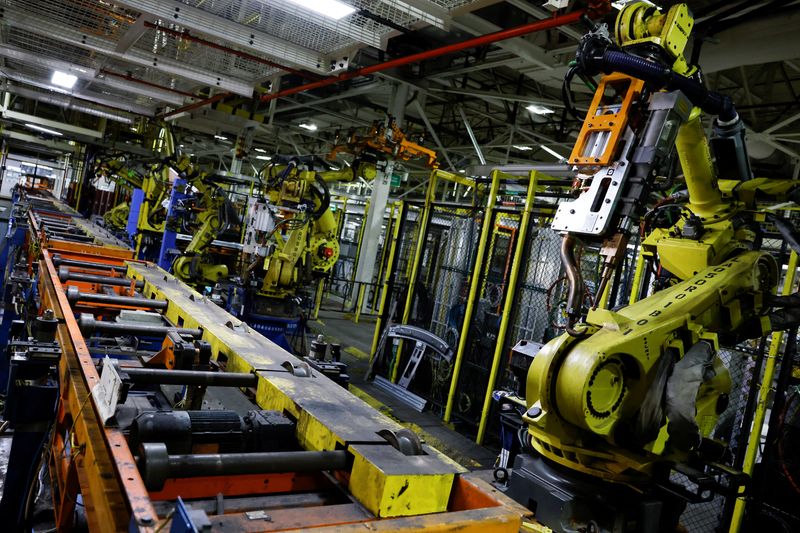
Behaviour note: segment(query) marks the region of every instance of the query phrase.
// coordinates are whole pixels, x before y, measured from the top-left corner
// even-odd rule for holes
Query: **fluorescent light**
[[[559,153],[552,149],[544,145],[540,145],[541,149],[560,160],[565,160],[565,157],[559,154]]]
[[[51,79],[51,83],[55,85],[69,89],[73,88],[78,78],[74,75],[66,73],[59,71],[54,71]]]
[[[254,151],[261,153],[266,153],[267,151],[261,148],[254,148]]]
[[[523,151],[528,151],[532,150],[532,147],[528,146],[520,145],[513,145],[513,148]]]
[[[181,144],[180,143],[179,148],[183,148],[184,146],[185,145]]]
[[[256,156],[255,158],[259,160],[264,160],[268,161],[272,159],[272,157],[268,156]]]
[[[317,130],[318,128],[316,124],[310,123],[300,123],[298,127],[312,132]]]
[[[216,139],[226,141],[228,140],[228,138],[224,136],[218,135],[215,134],[214,137]]]
[[[554,113],[554,110],[541,105],[535,104],[529,104],[526,108],[529,112],[540,115],[545,115]]]
[[[338,20],[355,12],[355,8],[343,2],[336,0],[287,0],[304,8],[321,14],[334,20]]]
[[[60,132],[46,128],[33,124],[29,123],[25,123],[25,126],[31,129],[32,129],[53,135],[60,136],[64,135]]]
[[[466,172],[466,170],[464,169],[459,169],[458,172],[462,174],[465,174]]]

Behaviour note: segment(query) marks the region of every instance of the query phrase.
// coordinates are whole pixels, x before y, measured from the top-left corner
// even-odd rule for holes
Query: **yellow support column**
[[[318,281],[315,297],[315,304],[314,309],[311,317],[315,320],[318,318],[322,300],[324,289],[325,279],[323,278]]]
[[[759,445],[777,363],[778,355],[785,332],[779,331],[772,334],[771,341],[764,370],[763,377],[759,386],[758,397],[751,430],[746,449],[742,470],[747,474],[751,474],[753,470]],[[796,252],[792,252],[790,257],[782,291],[782,295],[788,295],[792,293],[798,264],[798,256]],[[741,529],[747,498],[746,496],[739,496],[736,500],[731,521],[730,533],[738,533]]]
[[[633,281],[631,285],[631,292],[629,302],[630,306],[638,301],[638,297],[641,290],[640,286],[644,269],[645,263],[644,253],[642,249],[640,249],[637,258]]]
[[[516,249],[514,253],[512,266],[507,286],[503,311],[496,342],[489,379],[487,386],[476,440],[477,444],[482,444],[485,436],[492,399],[492,395],[496,382],[508,329],[511,322],[513,313],[514,297],[524,254],[528,228],[534,199],[538,176],[536,171],[532,171],[529,176],[529,180],[524,210],[522,216]]]
[[[492,180],[487,202],[475,264],[473,268],[472,277],[462,327],[460,332],[458,348],[456,354],[444,418],[444,422],[450,422],[460,371],[467,344],[467,340],[473,314],[482,271],[483,258],[491,230],[491,224],[500,182],[500,172],[496,170],[492,172]]]
[[[384,270],[386,266],[386,260],[389,248],[389,235],[393,234],[395,225],[399,224],[399,218],[395,221],[395,205],[393,205],[389,217],[386,228],[386,233],[380,255],[380,261],[378,267],[378,274],[376,278],[379,282],[383,278]],[[368,307],[374,312],[376,304],[379,302],[379,295],[377,290],[375,290],[372,295],[371,300]]]
[[[424,245],[424,241],[427,231],[427,226],[432,213],[432,205],[435,200],[438,174],[439,170],[434,170],[431,174],[427,189],[425,202],[418,227],[417,241],[416,246],[411,264],[411,272],[409,278],[409,285],[406,297],[401,323],[408,324],[411,313],[418,271]],[[396,382],[399,365],[399,357],[395,359],[390,378],[392,382]],[[377,349],[377,339],[379,334],[376,328],[373,350]],[[402,339],[398,346],[398,353],[402,352]]]
[[[404,214],[405,206],[404,202],[400,201],[391,207],[393,214],[396,206],[397,210],[398,222],[394,225],[387,263],[384,273],[378,315],[376,321],[370,353],[370,364],[375,356],[379,339],[383,313],[388,299],[388,295],[390,288],[390,282],[393,272],[393,265],[401,226],[400,221]]]

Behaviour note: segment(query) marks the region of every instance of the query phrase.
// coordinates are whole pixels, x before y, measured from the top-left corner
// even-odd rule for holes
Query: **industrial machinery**
[[[716,421],[727,405],[732,379],[718,355],[719,347],[798,325],[797,298],[773,296],[780,276],[774,257],[760,249],[757,197],[786,198],[796,183],[752,178],[744,141],[744,126],[729,98],[707,90],[700,82],[700,72],[682,56],[694,22],[686,4],[675,4],[666,13],[648,3],[635,1],[618,12],[613,37],[605,25],[597,26],[581,40],[575,63],[565,77],[565,104],[572,109],[569,84],[575,75],[594,85],[593,76],[603,73],[569,161],[576,169],[574,200],[560,203],[551,227],[562,234],[562,261],[569,280],[567,332],[544,345],[530,360],[522,418],[527,427],[528,452],[517,457],[508,485],[508,494],[533,509],[538,520],[558,532],[674,532],[686,503],[705,501],[715,492],[739,495],[748,477],[725,465],[725,444],[713,437]],[[674,278],[668,287],[617,311],[602,308],[609,281],[641,221],[645,226],[644,250]],[[575,251],[580,245],[599,249],[604,270],[593,302],[584,303],[584,287]],[[687,191],[668,198],[655,212],[644,216],[651,196],[670,176],[668,166],[674,152],[680,161]],[[653,224],[654,218],[666,203],[679,214],[677,222]],[[772,220],[794,248],[797,243],[793,228],[777,217]],[[703,111],[714,116],[711,143],[706,138],[701,121]],[[677,473],[689,480],[688,484],[674,482]]]
[[[7,529],[29,530],[35,526],[30,511],[38,497],[49,497],[41,488],[50,486],[56,530],[131,531],[135,532],[232,530],[265,531],[322,528],[339,531],[443,529],[517,531],[525,511],[424,443],[413,433],[373,409],[309,365],[280,348],[157,266],[132,259],[134,252],[93,241],[41,240],[52,217],[39,217],[44,225],[27,233],[36,254],[23,257],[34,273],[39,315],[13,329],[10,356],[14,390],[6,404],[5,416],[14,429],[11,461],[0,508],[0,519]],[[203,401],[216,394],[210,387],[252,408],[235,411],[208,408]]]
[[[373,123],[366,135],[359,135],[354,131],[349,132],[344,142],[339,143],[338,139],[328,156],[328,160],[335,161],[338,154],[343,153],[353,154],[356,158],[375,161],[389,159],[400,161],[408,161],[414,159],[423,159],[426,165],[433,169],[438,168],[437,155],[435,151],[409,140],[392,116],[388,116],[384,122],[377,121]]]
[[[215,261],[208,253],[209,246],[221,234],[239,224],[239,217],[230,200],[221,186],[215,183],[212,176],[196,168],[186,155],[179,158],[167,158],[163,164],[175,170],[179,178],[172,186],[170,205],[170,211],[167,215],[167,230],[161,245],[160,261],[168,256],[168,251],[175,248],[175,236],[178,228],[192,235],[192,239],[183,251],[171,261],[171,271],[178,279],[193,285],[210,283],[214,284],[228,277],[228,266]]]
[[[119,191],[124,188],[131,189],[142,188],[145,178],[138,172],[130,167],[124,159],[118,158],[101,158],[96,161],[94,172],[96,178],[102,177],[115,183]],[[103,218],[106,227],[116,232],[122,232],[126,229],[130,215],[130,198],[126,192],[122,192],[123,199],[115,206],[104,213]]]
[[[340,249],[337,232],[338,227],[330,203],[329,183],[348,182],[359,176],[369,179],[375,178],[375,165],[359,161],[339,170],[315,170],[315,161],[294,158],[284,164],[267,165],[261,172],[263,198],[250,198],[244,240],[245,267],[242,276],[246,285],[245,302],[241,313],[247,322],[286,349],[292,349],[287,336],[302,334],[302,305],[305,289],[314,287],[318,280],[328,275],[338,258]]]

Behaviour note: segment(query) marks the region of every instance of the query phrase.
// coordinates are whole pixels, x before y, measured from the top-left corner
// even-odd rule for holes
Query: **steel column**
[[[483,262],[491,229],[493,213],[499,188],[500,172],[493,171],[491,185],[488,195],[480,239],[472,275],[462,326],[460,331],[459,340],[444,417],[444,422],[450,422],[459,377],[464,355],[466,350],[469,331],[471,324],[480,283]]]
[[[758,398],[754,417],[747,444],[742,471],[747,474],[752,474],[755,464],[764,422],[769,405],[778,357],[781,348],[784,332],[778,331],[772,334],[770,345],[762,379],[759,385]],[[792,250],[789,260],[782,290],[782,295],[792,294],[798,266],[798,254]],[[738,497],[734,506],[733,515],[731,520],[730,533],[740,533],[748,496],[743,495]]]
[[[515,301],[515,294],[526,246],[527,234],[534,202],[536,188],[538,181],[538,172],[532,171],[529,177],[525,206],[520,223],[518,237],[511,270],[506,289],[505,299],[501,321],[498,332],[488,381],[476,440],[477,444],[482,444],[485,436],[490,412],[493,391],[496,383],[502,356],[505,349],[505,342],[510,324],[512,320]]]

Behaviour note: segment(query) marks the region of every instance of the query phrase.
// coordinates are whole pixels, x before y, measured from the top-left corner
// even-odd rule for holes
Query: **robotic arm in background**
[[[717,354],[720,345],[798,324],[793,312],[770,313],[770,306],[797,303],[773,299],[779,275],[774,257],[759,250],[755,200],[760,193],[783,195],[796,184],[752,179],[744,142],[744,126],[729,98],[707,90],[699,81],[697,67],[688,64],[682,54],[694,22],[686,4],[676,4],[666,12],[639,1],[624,8],[618,16],[613,40],[605,26],[596,27],[581,40],[576,62],[565,78],[565,104],[571,108],[568,82],[577,74],[585,79],[603,73],[569,162],[576,167],[575,200],[560,204],[551,226],[563,235],[561,256],[570,283],[568,332],[546,344],[533,359],[527,379],[525,420],[533,449],[568,470],[640,488],[664,477],[664,466],[700,460],[705,466],[720,459],[722,445],[713,440],[716,421],[726,407],[732,378]],[[652,231],[643,242],[643,250],[677,278],[676,284],[616,312],[600,308],[602,296],[646,210],[650,197],[667,175],[673,151],[680,161],[689,195],[674,198],[683,213],[678,223]],[[603,258],[602,280],[588,314],[584,314],[584,287],[575,251],[579,244],[595,248]],[[715,116],[710,144],[700,120],[703,111]]]
[[[194,231],[193,237],[182,254],[173,261],[172,273],[181,280],[189,283],[206,282],[215,283],[228,276],[228,267],[208,260],[206,252],[211,243],[223,232],[238,223],[238,215],[224,191],[210,179],[209,175],[199,170],[192,165],[188,157],[184,156],[179,159],[169,159],[165,162],[178,173],[181,178],[185,180],[187,193],[193,189],[196,190],[189,209],[193,213],[192,224]]]
[[[330,206],[329,183],[353,181],[359,173],[370,180],[375,177],[374,165],[356,162],[353,167],[347,167],[337,171],[324,171],[302,170],[297,160],[292,160],[287,166],[271,166],[266,168],[266,195],[274,215],[261,244],[268,244],[271,250],[264,259],[264,269],[265,273],[259,295],[278,300],[294,297],[298,287],[330,272],[338,258],[340,249],[336,221]],[[282,233],[288,236],[285,240]]]
[[[96,161],[94,172],[96,177],[103,177],[114,182],[118,187],[125,186],[133,188],[141,188],[143,183],[144,179],[138,172],[128,167],[126,160],[119,158],[111,159],[100,159]],[[117,231],[124,230],[127,224],[130,208],[129,200],[126,198],[116,206],[106,212],[103,216],[106,226],[107,227]]]
[[[362,136],[350,131],[344,143],[336,143],[327,157],[331,161],[335,161],[338,154],[343,153],[353,154],[359,159],[379,161],[388,159],[407,161],[414,159],[422,159],[428,167],[433,169],[438,168],[437,156],[436,152],[410,140],[397,124],[393,117],[389,116],[384,122],[374,122],[366,135]]]

